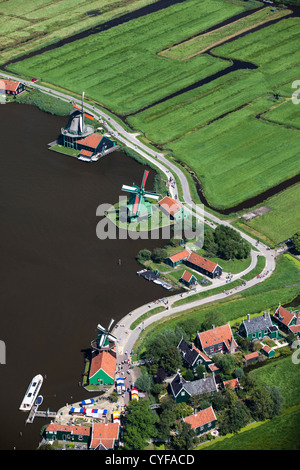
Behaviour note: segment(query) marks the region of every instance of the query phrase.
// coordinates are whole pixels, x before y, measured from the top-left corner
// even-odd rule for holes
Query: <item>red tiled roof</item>
[[[169,258],[172,262],[176,262],[180,260],[187,259],[189,257],[190,253],[188,250],[184,250],[171,256]]]
[[[294,313],[291,312],[281,306],[279,306],[276,311],[275,310],[274,316],[284,324],[287,326],[289,325],[294,316]],[[280,318],[281,317],[283,318]]]
[[[88,151],[88,150],[83,149],[80,151],[80,155],[89,156],[89,157],[93,155],[93,152],[92,151]]]
[[[217,419],[216,418],[216,417],[212,407],[210,407],[203,410],[198,411],[197,413],[186,417],[184,420],[187,423],[191,425],[192,429],[195,429],[199,427],[209,423]]]
[[[187,271],[184,271],[183,275],[181,276],[181,280],[182,279],[187,282],[191,282],[190,281],[192,277],[196,277],[193,274]]]
[[[54,432],[61,431],[71,432],[72,434],[83,435],[90,435],[91,428],[89,427],[82,426],[66,425],[60,425],[55,423],[51,423],[47,426],[46,431],[50,431]]]
[[[113,378],[115,373],[116,363],[116,357],[112,352],[103,350],[100,353],[92,358],[90,372],[89,377],[91,377],[95,375],[101,369],[111,377]]]
[[[257,352],[258,351],[251,353],[244,356],[247,361],[251,359],[254,359],[259,357],[259,353]]]
[[[300,324],[296,325],[292,325],[289,327],[290,329],[293,333],[297,333],[300,332]]]
[[[268,353],[272,350],[269,346],[265,344],[262,348],[262,350],[263,350]]]
[[[114,446],[114,442],[118,439],[119,433],[119,422],[114,422],[112,423],[96,423],[93,425],[91,441],[90,448],[95,448],[102,444],[106,448],[111,450]]]
[[[103,136],[99,134],[94,133],[82,139],[77,140],[76,142],[79,144],[83,145],[96,149],[98,146],[103,137]]]
[[[173,216],[179,212],[182,208],[182,207],[178,202],[171,198],[167,196],[161,200],[157,203],[171,215]]]
[[[202,348],[206,348],[217,344],[223,342],[224,342],[229,349],[232,339],[236,345],[233,335],[229,324],[226,324],[197,334],[200,341]]]
[[[219,368],[215,363],[211,363],[213,364],[208,365],[208,369],[209,368],[211,372],[216,371],[220,370],[219,369]]]
[[[0,78],[0,87],[2,90],[2,82],[4,82],[5,88],[5,90],[12,91],[16,91],[20,83],[19,81],[14,81]]]
[[[195,265],[200,267],[212,273],[218,265],[215,263],[195,253],[191,253],[188,259],[188,261]]]
[[[223,382],[226,389],[233,389],[238,387],[239,385],[238,377],[234,379],[228,380]]]

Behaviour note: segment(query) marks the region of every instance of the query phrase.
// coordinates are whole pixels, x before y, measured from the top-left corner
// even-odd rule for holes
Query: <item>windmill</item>
[[[114,324],[114,319],[111,319],[111,320],[107,329],[105,329],[102,325],[98,324],[97,328],[99,331],[98,338],[92,342],[92,344],[93,348],[100,350],[108,350],[112,348],[115,344],[117,340],[115,336],[110,333],[113,322]]]
[[[153,192],[146,191],[145,188],[146,182],[150,171],[145,170],[144,173],[141,185],[140,187],[134,184],[132,186],[124,185],[122,186],[122,190],[130,193],[129,200],[127,207],[127,214],[130,221],[140,218],[150,217],[152,215],[152,211],[151,204],[145,200],[145,198],[158,200],[161,196]]]

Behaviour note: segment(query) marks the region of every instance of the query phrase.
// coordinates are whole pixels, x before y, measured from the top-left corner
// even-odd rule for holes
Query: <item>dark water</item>
[[[0,412],[2,428],[0,435],[0,449],[34,449],[40,440],[39,431],[48,421],[37,417],[33,424],[25,424],[26,415],[18,410],[29,383],[34,375],[40,373],[47,376],[40,391],[45,398],[41,408],[56,411],[67,403],[87,398],[87,392],[78,386],[83,370],[83,354],[81,350],[89,347],[97,332],[97,323],[107,325],[112,317],[117,321],[131,310],[151,300],[166,296],[167,291],[138,277],[135,273],[140,266],[135,260],[136,253],[144,247],[151,249],[165,244],[166,240],[99,240],[96,235],[96,226],[100,219],[96,215],[96,209],[100,203],[115,203],[119,198],[121,185],[141,181],[144,167],[120,152],[115,152],[95,163],[85,163],[47,150],[47,143],[55,139],[61,126],[65,125],[66,119],[51,116],[27,105],[8,104],[0,106],[1,136],[0,214],[1,278],[0,288],[1,296],[0,339],[6,343],[6,364],[0,365]],[[147,186],[152,189],[154,173],[151,169]]]

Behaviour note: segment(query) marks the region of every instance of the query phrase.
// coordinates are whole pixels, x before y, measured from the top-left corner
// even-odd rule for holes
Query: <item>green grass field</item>
[[[155,2],[157,0],[78,0],[74,3],[74,0],[25,0],[0,0],[0,26],[1,54],[0,65],[15,57],[26,54],[47,45],[102,23],[116,17]]]
[[[285,9],[279,10],[275,10],[271,7],[267,7],[259,10],[222,27],[213,30],[209,32],[195,37],[178,45],[176,45],[162,52],[161,55],[174,59],[185,60],[206,50],[212,47],[217,43],[221,43],[228,39],[245,31],[251,29],[264,22],[271,21],[279,17],[283,17],[289,13],[289,10]]]
[[[272,210],[259,217],[257,217],[247,222],[245,225],[265,235],[276,244],[289,238],[295,234],[299,230],[300,224],[300,216],[299,211],[295,209],[299,203],[300,197],[300,184],[296,184],[265,201],[264,205],[269,206]]]
[[[226,67],[228,62],[208,56],[202,56],[190,61],[179,64],[175,61],[158,56],[157,53],[171,44],[179,42],[244,10],[246,6],[243,2],[228,2],[217,0],[202,2],[199,9],[199,0],[189,0],[182,3],[173,5],[168,8],[131,21],[124,24],[85,38],[12,65],[9,70],[29,76],[36,76],[44,81],[60,86],[78,93],[85,91],[87,97],[95,100],[118,114],[126,114],[134,112],[153,103]]]

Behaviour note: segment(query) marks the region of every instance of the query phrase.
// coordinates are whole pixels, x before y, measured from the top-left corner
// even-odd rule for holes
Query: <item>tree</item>
[[[191,406],[184,402],[176,404],[175,409],[175,411],[176,419],[180,419],[190,415],[193,413],[193,409]]]
[[[153,385],[153,377],[147,374],[143,374],[145,375],[142,375],[136,379],[135,383],[138,389],[149,393],[150,390],[152,385]]]
[[[160,263],[164,261],[167,257],[167,250],[163,248],[154,248],[152,254],[152,258],[153,262],[158,263]]]
[[[115,403],[117,402],[119,397],[117,392],[115,391],[113,391],[110,395],[110,397],[109,397],[111,401]]]
[[[269,391],[271,398],[273,402],[273,409],[270,416],[271,420],[274,416],[280,415],[284,401],[284,399],[282,395],[279,387],[275,386],[269,387],[267,385],[267,390]]]
[[[192,381],[194,380],[194,376],[193,372],[189,369],[188,369],[183,376],[185,377],[183,378],[187,381]]]
[[[151,259],[152,254],[150,250],[146,249],[141,249],[143,250],[140,250],[137,256],[137,260],[142,264],[142,263]]]
[[[156,424],[158,419],[156,414],[150,409],[150,404],[149,400],[142,400],[138,401],[134,400],[129,402],[127,409],[126,419],[126,423],[123,440],[125,450],[142,450],[146,447],[146,440],[156,437],[157,433]]]
[[[172,442],[174,449],[179,450],[187,450],[191,448],[192,446],[196,444],[196,434],[191,428],[190,424],[183,422],[185,421],[180,421],[176,424],[176,428],[175,433],[172,437]]]
[[[236,363],[235,361],[235,357],[231,354],[216,354],[214,358],[215,363],[219,366],[224,374],[227,375],[231,374],[234,368]]]
[[[251,412],[255,419],[259,420],[263,420],[271,418],[274,412],[274,403],[271,396],[269,391],[265,385],[261,387],[256,387],[252,393],[251,398],[249,403]]]
[[[220,326],[225,324],[226,320],[223,314],[219,312],[216,311],[205,315],[204,321],[202,322],[201,327],[201,331],[204,331],[212,329],[212,326]]]
[[[222,435],[228,434],[229,433],[238,432],[241,428],[245,426],[249,423],[251,416],[248,409],[242,401],[237,400],[234,405],[232,405],[220,414],[218,421],[219,430]]]
[[[296,232],[292,238],[292,241],[294,245],[296,251],[299,252],[300,252],[300,232]]]
[[[174,372],[179,369],[182,365],[182,359],[180,354],[176,346],[172,346],[166,350],[162,356],[159,362],[161,367],[166,371],[171,373]]]

